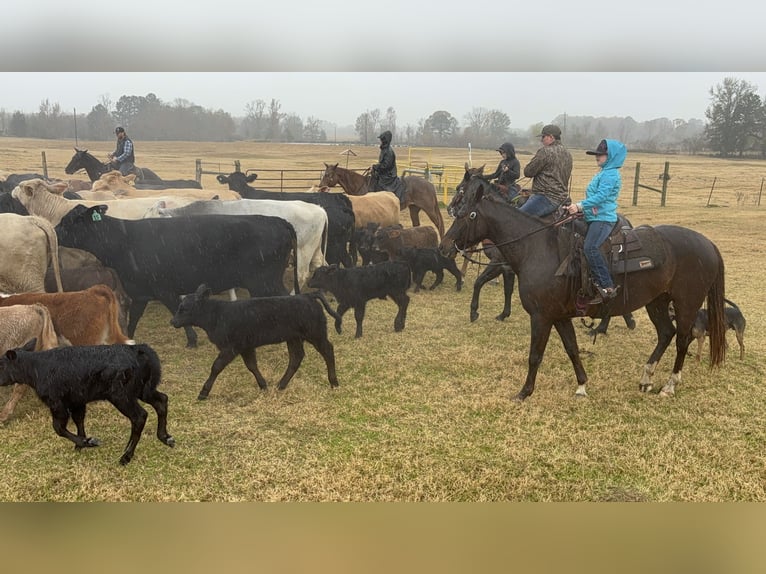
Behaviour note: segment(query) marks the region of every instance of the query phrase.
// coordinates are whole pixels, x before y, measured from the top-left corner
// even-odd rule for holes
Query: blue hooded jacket
[[[621,170],[627,154],[626,146],[617,140],[607,139],[607,160],[588,185],[586,189],[586,198],[580,203],[586,222],[596,221],[617,222],[617,201],[622,185]]]

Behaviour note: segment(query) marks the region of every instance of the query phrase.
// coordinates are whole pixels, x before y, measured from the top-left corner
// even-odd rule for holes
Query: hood
[[[392,140],[392,132],[388,130],[387,130],[383,132],[377,137],[381,140],[381,146],[391,145],[390,144]]]
[[[509,142],[504,142],[498,149],[498,151],[504,151],[509,159],[515,159],[515,148],[513,144]]]
[[[626,146],[618,140],[606,139],[607,147],[607,160],[602,167],[602,170],[611,169],[618,169],[622,167],[626,158],[627,152]]]

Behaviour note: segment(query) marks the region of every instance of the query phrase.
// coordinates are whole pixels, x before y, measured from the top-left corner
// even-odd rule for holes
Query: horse
[[[71,175],[81,169],[85,170],[89,178],[92,182],[97,180],[105,173],[116,169],[109,163],[103,163],[85,149],[74,148],[75,154],[65,168],[65,173]],[[162,179],[154,172],[147,168],[140,168],[136,166],[136,182],[158,182]]]
[[[444,225],[442,215],[439,206],[435,188],[432,183],[419,176],[406,176],[401,179],[405,185],[406,190],[401,207],[401,211],[408,206],[412,225],[420,226],[419,212],[423,210],[437,228],[441,239],[444,234]],[[337,164],[332,165],[325,163],[325,168],[319,186],[324,187],[333,187],[340,185],[347,195],[363,195],[370,192],[370,176],[358,173],[342,167]]]
[[[499,251],[491,242],[484,240],[471,250],[463,250],[464,263],[462,271],[463,276],[469,262],[485,265],[485,269],[480,273],[474,283],[472,299],[470,305],[470,319],[472,323],[479,318],[478,308],[480,292],[484,285],[490,281],[502,275],[504,288],[504,307],[502,312],[495,317],[497,321],[504,321],[511,313],[511,299],[514,287],[515,277],[513,271],[504,259]],[[456,192],[447,208],[448,214],[454,217],[457,210],[464,198],[464,188],[472,176],[483,177],[484,165],[476,168],[470,167],[466,162],[464,179],[456,186]],[[594,337],[599,334],[606,334],[610,317],[606,316],[602,319],[598,326],[588,325],[589,329],[588,335]],[[492,193],[513,205],[519,205],[514,201],[510,201],[497,185],[488,182]],[[468,255],[467,251],[483,252],[490,260],[485,264],[474,260]],[[636,325],[632,313],[623,314],[623,319],[630,330],[634,329]],[[452,249],[451,253],[457,254],[457,250]]]
[[[518,277],[518,290],[522,305],[530,317],[531,332],[527,375],[524,385],[514,398],[520,403],[533,393],[537,374],[552,328],[556,329],[573,366],[577,382],[576,398],[586,396],[587,376],[581,362],[572,318],[578,315],[577,279],[559,274],[559,233],[566,233],[554,223],[527,214],[496,198],[489,190],[489,183],[481,177],[472,177],[465,187],[463,200],[456,212],[456,218],[440,244],[442,253],[472,245],[487,237],[495,244]],[[710,367],[718,365],[725,361],[724,262],[716,245],[697,231],[674,225],[659,225],[654,227],[642,226],[633,230],[643,242],[658,241],[661,250],[657,258],[658,264],[642,271],[616,277],[621,295],[607,303],[592,304],[585,308],[588,316],[614,316],[645,307],[657,333],[657,344],[645,364],[639,385],[639,392],[651,392],[652,377],[661,358],[675,335],[676,355],[671,377],[660,391],[660,396],[674,396],[692,336],[691,330],[698,310],[706,299],[710,323]],[[676,327],[667,312],[671,301],[675,309]]]

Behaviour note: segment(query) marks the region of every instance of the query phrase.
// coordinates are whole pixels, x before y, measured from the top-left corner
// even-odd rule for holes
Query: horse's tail
[[[725,360],[726,346],[726,322],[724,308],[725,293],[724,264],[723,259],[717,247],[713,244],[718,261],[718,273],[716,279],[710,288],[707,295],[708,329],[710,337],[710,367],[721,364]]]

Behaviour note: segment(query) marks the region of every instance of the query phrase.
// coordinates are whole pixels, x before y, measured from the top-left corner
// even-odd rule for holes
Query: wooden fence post
[[[42,160],[43,174],[46,180],[48,179],[48,171],[46,155],[45,151],[41,151]]]
[[[632,205],[637,207],[638,193],[639,188],[640,168],[640,162],[636,162],[635,176],[634,183],[633,200]]]

